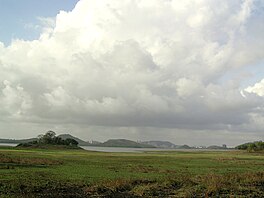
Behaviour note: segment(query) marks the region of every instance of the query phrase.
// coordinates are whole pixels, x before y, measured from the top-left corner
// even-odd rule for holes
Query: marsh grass
[[[218,175],[210,174],[197,177],[192,177],[189,175],[182,175],[182,177],[159,181],[155,180],[117,180],[98,185],[93,186],[85,189],[86,195],[90,195],[106,197],[233,197],[264,197],[263,185],[264,177],[263,173],[257,173],[255,174],[250,174],[250,178],[248,174],[241,175],[237,174],[222,175]]]
[[[0,148],[0,197],[264,197],[264,156],[260,153],[250,153],[238,151],[222,152],[164,152],[130,153],[110,153],[92,152],[77,150],[14,149]]]

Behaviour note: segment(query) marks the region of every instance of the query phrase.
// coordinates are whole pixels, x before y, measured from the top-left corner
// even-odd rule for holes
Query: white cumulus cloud
[[[70,125],[77,131],[85,131],[85,127],[95,126],[109,128],[110,134],[114,127],[127,127],[135,130],[142,131],[142,127],[152,127],[155,132],[170,129],[195,131],[199,130],[240,131],[251,131],[255,120],[263,120],[262,99],[254,95],[242,96],[240,92],[239,81],[236,86],[220,82],[223,77],[230,72],[238,72],[244,68],[261,62],[264,56],[263,15],[263,2],[259,0],[218,0],[214,1],[206,0],[197,1],[193,0],[184,1],[172,0],[103,0],[99,1],[85,0],[80,0],[71,12],[60,11],[54,20],[40,18],[43,23],[43,30],[39,38],[33,41],[15,40],[8,46],[0,45],[0,100],[2,104],[0,108],[0,120],[7,120],[12,123],[20,121],[38,125],[44,128],[48,125],[57,126]],[[247,92],[263,96],[263,80],[259,83],[246,89]],[[134,133],[134,138],[141,137],[142,132]],[[264,129],[260,124],[257,130]]]
[[[254,93],[260,96],[264,96],[264,79],[259,82],[252,86],[251,86],[248,87],[244,90],[249,93]]]

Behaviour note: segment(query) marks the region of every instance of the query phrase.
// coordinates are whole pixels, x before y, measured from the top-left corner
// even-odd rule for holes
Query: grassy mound
[[[56,150],[73,149],[78,149],[82,150],[84,149],[80,147],[75,145],[74,146],[70,145],[60,145],[44,144],[39,144],[25,143],[21,143],[16,146],[16,148],[21,148],[38,149],[49,149]]]

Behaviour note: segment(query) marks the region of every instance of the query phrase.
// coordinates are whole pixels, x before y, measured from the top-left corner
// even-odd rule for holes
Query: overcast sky
[[[90,0],[70,1],[48,0],[44,1],[28,0],[21,1],[7,0],[0,0],[0,138],[23,138],[35,136],[48,130],[53,130],[58,133],[70,133],[83,139],[104,141],[110,138],[125,138],[135,140],[168,140],[174,143],[195,145],[226,144],[231,146],[244,142],[264,139],[264,0],[136,0]]]

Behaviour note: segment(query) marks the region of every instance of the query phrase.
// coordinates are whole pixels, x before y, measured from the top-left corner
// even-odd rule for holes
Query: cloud
[[[1,109],[6,116],[17,117],[23,116],[27,111],[27,110],[31,108],[32,102],[30,96],[24,91],[23,87],[22,87],[18,85],[15,87],[12,86],[9,81],[6,80],[2,83],[4,84],[4,88],[2,90],[2,95],[1,99],[2,109]]]
[[[240,83],[232,84],[222,83],[221,79],[230,72],[240,72],[245,67],[261,62],[264,56],[263,47],[264,42],[263,31],[263,3],[259,0],[230,0],[213,1],[205,0],[199,1],[191,0],[183,2],[172,0],[145,0],[103,1],[80,0],[71,12],[62,11],[53,19],[40,19],[43,23],[42,32],[38,40],[31,41],[15,40],[8,46],[0,45],[0,102],[5,105],[0,106],[1,120],[12,122],[26,122],[46,126],[52,124],[56,125],[71,124],[77,131],[81,126],[116,127],[127,127],[131,129],[150,127],[157,130],[168,129],[198,131],[202,130],[237,131],[253,131],[252,126],[258,120],[263,119],[263,99],[253,94],[264,95],[261,83],[246,89],[247,95],[241,95]],[[258,125],[258,131],[264,126]]]
[[[251,86],[248,87],[244,90],[249,93],[253,93],[259,96],[264,96],[264,79],[259,82],[252,86]]]

